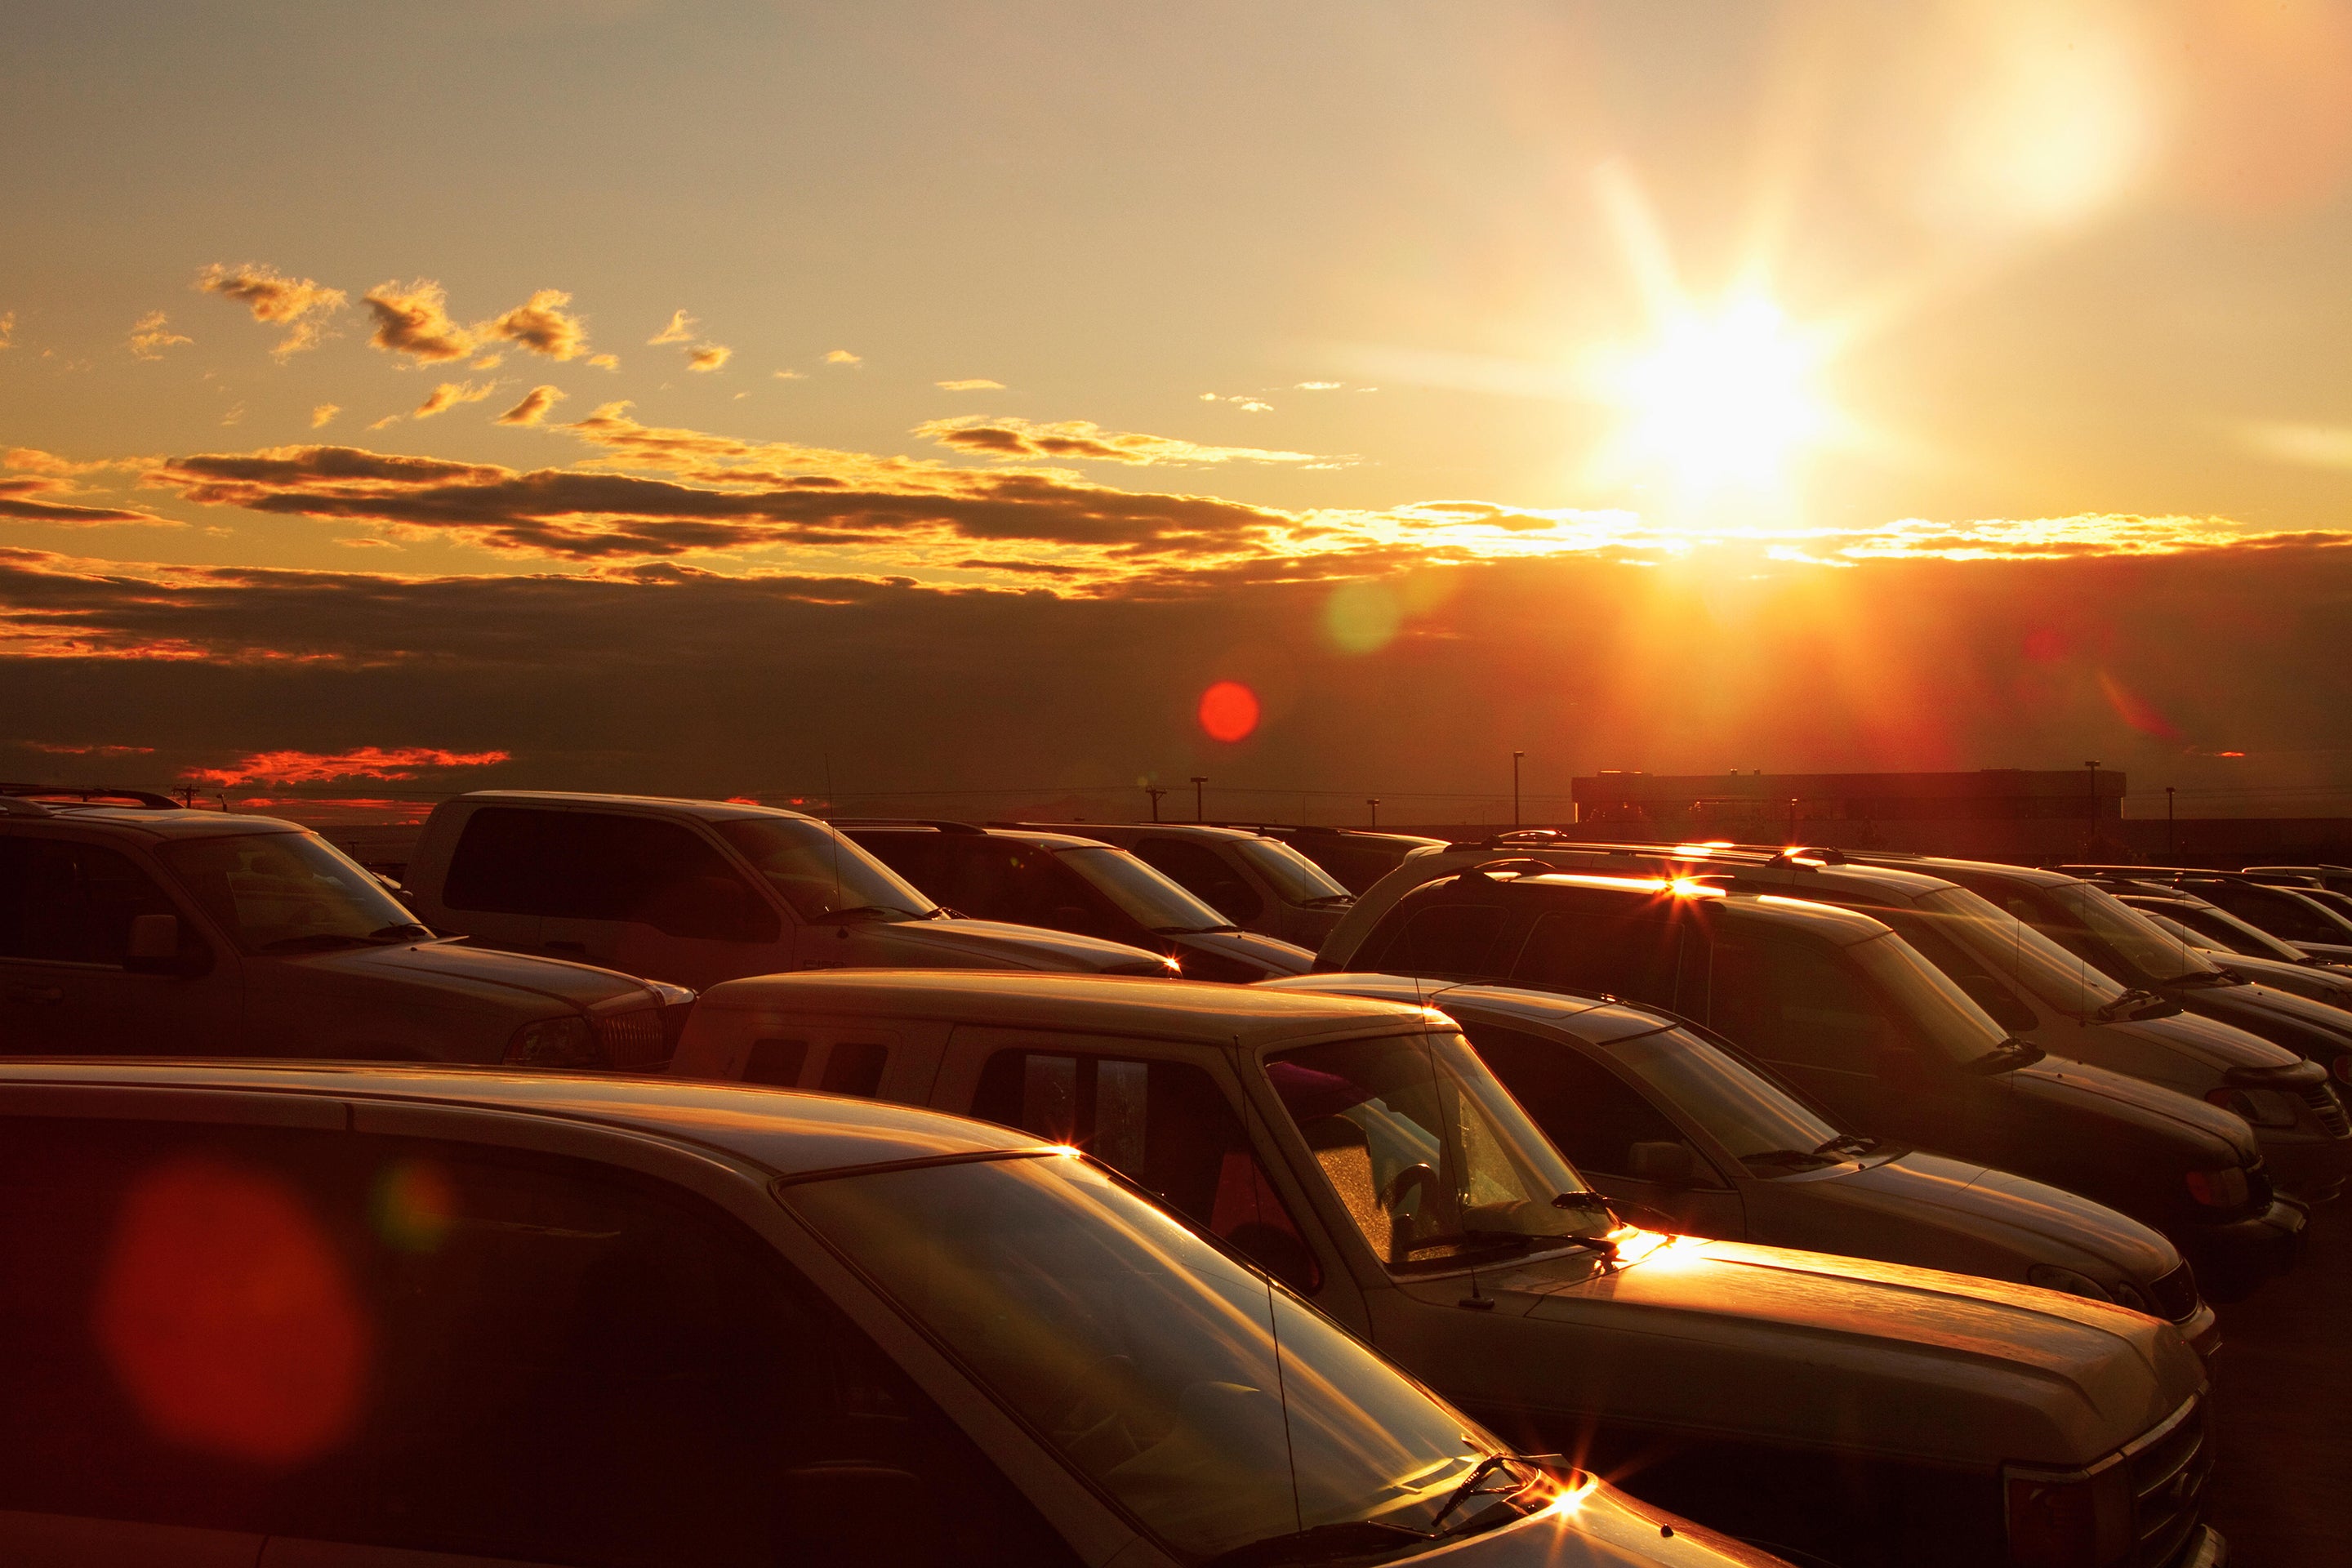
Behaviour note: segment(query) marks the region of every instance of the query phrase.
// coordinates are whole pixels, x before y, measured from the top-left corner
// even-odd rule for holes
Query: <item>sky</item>
[[[1914,0],[1892,3],[687,5],[622,0],[70,5],[0,3],[0,776],[170,785],[362,815],[485,784],[856,802],[896,810],[1142,809],[1140,788],[1206,776],[1234,815],[1469,821],[1507,797],[1514,751],[1537,812],[1561,806],[1576,773],[2109,766],[2127,772],[2139,814],[2178,785],[2185,812],[2352,810],[2352,552],[2341,504],[2352,467],[2352,6],[2313,0]]]

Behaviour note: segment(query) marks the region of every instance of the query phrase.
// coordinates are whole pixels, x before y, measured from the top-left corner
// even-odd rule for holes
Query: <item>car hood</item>
[[[856,964],[888,967],[955,967],[1097,973],[1166,972],[1161,954],[1107,940],[1007,922],[958,917],[930,920],[866,923],[848,927],[856,940],[852,960]]]
[[[1738,1433],[1759,1438],[1986,1469],[2003,1460],[2071,1468],[2097,1459],[2153,1426],[2203,1387],[2202,1363],[2169,1324],[2103,1302],[1976,1277],[1790,1249],[1640,1233],[1627,1249],[1655,1248],[1612,1273],[1574,1256],[1479,1273],[1501,1331],[1516,1327],[1525,1359],[1497,1375],[1520,1399],[1667,1430]],[[1463,1281],[1454,1278],[1402,1287],[1454,1303]]]
[[[2340,1008],[2257,983],[2242,985],[2189,989],[2179,994],[2179,1002],[2195,1013],[2234,1025],[2250,1033],[2264,1033],[2266,1026],[2284,1024],[2286,1027],[2315,1031],[2333,1039],[2339,1048],[2352,1045],[2352,1015]]]
[[[338,974],[437,989],[446,993],[514,1001],[530,994],[584,1010],[621,998],[640,997],[657,1005],[661,995],[644,981],[619,972],[585,963],[474,946],[457,938],[327,952],[284,960],[313,974]]]
[[[2312,984],[2331,987],[2352,1005],[2352,976],[2340,970],[2233,953],[2213,955],[2215,962],[2244,976],[2265,991],[2277,990],[2309,1000],[2315,1000],[2292,989],[2298,984]],[[2352,1025],[2352,1018],[2347,1018],[2346,1025]]]
[[[2227,1018],[2193,1012],[2181,1012],[2150,1018],[2126,1018],[2090,1026],[2096,1033],[2115,1037],[2132,1037],[2183,1055],[2222,1074],[2240,1068],[2265,1071],[2293,1065],[2298,1054],[2242,1027]],[[2352,1015],[2344,1021],[2352,1026]]]
[[[2128,1122],[2148,1131],[2208,1143],[2217,1152],[2226,1149],[2240,1164],[2252,1164],[2259,1149],[2253,1131],[2242,1120],[2219,1108],[2163,1087],[2068,1058],[2046,1056],[2033,1063],[2004,1072],[1996,1079],[2016,1097]]]
[[[1783,1560],[1642,1501],[1590,1477],[1560,1503],[1510,1524],[1484,1531],[1403,1559],[1402,1568],[1788,1568]]]
[[[1315,958],[1311,950],[1275,938],[1245,931],[1170,932],[1170,940],[1178,949],[1198,951],[1263,969],[1269,977],[1284,977],[1307,973]]]
[[[1882,1211],[1907,1220],[1927,1214],[1948,1226],[2055,1262],[2069,1253],[2101,1259],[2135,1282],[2149,1283],[2178,1267],[2180,1255],[2160,1233],[2099,1203],[2022,1176],[1914,1150],[1896,1158],[1822,1174],[1808,1189],[1839,1203]]]

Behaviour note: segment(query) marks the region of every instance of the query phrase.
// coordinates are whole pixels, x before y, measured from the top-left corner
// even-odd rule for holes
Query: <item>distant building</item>
[[[1986,770],[1964,773],[1811,774],[1728,773],[1676,776],[1613,771],[1573,779],[1572,795],[1578,830],[1593,837],[1817,844],[1994,856],[2081,853],[2104,841],[2119,844],[2126,777],[2121,771],[2084,768],[2069,770]]]

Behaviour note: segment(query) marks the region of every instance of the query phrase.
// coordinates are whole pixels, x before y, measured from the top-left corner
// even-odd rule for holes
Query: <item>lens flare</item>
[[[428,1252],[437,1249],[447,1232],[456,1208],[455,1187],[445,1170],[430,1162],[411,1159],[386,1167],[378,1176],[372,1196],[372,1215],[378,1233],[391,1245],[409,1252]]]
[[[1239,742],[1254,732],[1260,720],[1260,703],[1255,692],[1247,686],[1237,681],[1224,680],[1210,685],[1200,700],[1197,717],[1202,729],[1212,738],[1224,743]]]

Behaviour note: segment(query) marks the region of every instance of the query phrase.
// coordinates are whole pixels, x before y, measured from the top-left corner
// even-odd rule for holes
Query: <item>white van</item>
[[[803,969],[947,967],[1068,971],[1166,976],[1177,972],[1163,955],[1105,940],[1019,925],[955,918],[828,824],[797,813],[722,802],[606,795],[506,791],[468,793],[440,803],[430,815],[403,878],[417,915],[436,930],[465,933],[485,946],[589,962],[696,988],[730,978]]]

